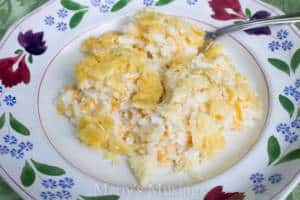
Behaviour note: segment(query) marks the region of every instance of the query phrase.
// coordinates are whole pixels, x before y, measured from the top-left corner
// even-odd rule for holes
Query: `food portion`
[[[74,71],[76,83],[73,87],[66,87],[57,100],[57,110],[71,121],[77,129],[77,135],[81,142],[92,147],[104,149],[106,159],[116,160],[120,156],[126,156],[130,167],[141,186],[146,186],[151,183],[151,174],[160,167],[170,167],[176,172],[184,172],[191,175],[202,163],[214,158],[217,153],[226,147],[225,133],[229,131],[239,131],[251,126],[260,116],[261,107],[259,98],[249,85],[247,78],[238,72],[225,54],[222,46],[216,45],[203,52],[204,40],[204,30],[177,17],[162,14],[147,9],[137,13],[121,32],[109,32],[97,37],[88,38],[82,45],[82,50],[86,56],[75,67]]]

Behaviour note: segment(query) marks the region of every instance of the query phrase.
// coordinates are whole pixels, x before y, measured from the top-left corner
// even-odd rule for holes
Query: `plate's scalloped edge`
[[[4,35],[0,41],[0,49],[1,51],[3,47],[6,42],[9,38],[9,37],[23,22],[25,20],[29,17],[37,13],[43,9],[51,5],[56,2],[58,1],[56,0],[49,0],[49,1],[45,3],[39,7],[28,13],[12,24],[6,31]]]
[[[298,172],[293,178],[290,183],[288,183],[276,194],[271,197],[271,199],[278,200],[282,200],[287,198],[289,194],[290,194],[299,183],[300,179],[300,169]]]
[[[290,182],[285,185],[278,193],[274,194],[270,199],[278,200],[282,200],[287,198],[288,196],[299,183],[300,181],[300,169],[295,175]],[[272,11],[272,13],[281,14],[285,14],[283,11],[278,8],[274,6],[258,0],[254,0],[256,3]],[[293,24],[291,24],[289,25],[295,34],[299,37],[300,37],[300,30]]]
[[[54,0],[49,0],[49,1],[45,3],[39,7],[28,13],[15,22],[8,28],[0,41],[0,49],[1,51],[3,47],[11,34],[28,18],[35,14],[39,12],[43,9],[53,4],[54,3],[58,1]],[[16,187],[18,188],[13,190],[17,193],[17,194],[23,198],[27,198],[29,197],[31,199],[36,200],[36,199],[33,195],[29,193],[16,182],[6,171],[0,163],[0,172],[2,171],[4,174],[4,176],[1,176],[11,188],[16,188]]]
[[[272,13],[281,14],[287,14],[275,6],[269,4],[261,1],[262,0],[254,0],[256,3],[272,11]],[[296,25],[292,24],[289,25],[295,34],[299,37],[300,37],[300,31],[297,27]]]
[[[26,197],[30,197],[32,200],[36,200],[36,199],[33,195],[29,193],[16,182],[12,176],[11,178],[11,176],[2,166],[1,164],[0,167],[0,172],[3,171],[3,173],[9,178],[6,178],[2,176],[1,176],[11,188],[14,188],[13,191],[14,191],[20,196],[24,198]],[[16,188],[17,186],[17,189],[14,189]],[[13,187],[14,186],[16,187]]]

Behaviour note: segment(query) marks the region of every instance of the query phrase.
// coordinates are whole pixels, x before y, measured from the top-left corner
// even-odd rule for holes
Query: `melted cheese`
[[[159,13],[146,9],[136,14],[122,32],[109,32],[97,37],[88,38],[82,45],[82,51],[87,55],[75,67],[74,71],[76,83],[74,87],[65,89],[58,98],[57,105],[58,112],[69,118],[77,126],[77,135],[81,142],[94,148],[102,148],[105,152],[104,159],[116,159],[121,155],[128,156],[129,164],[138,181],[142,186],[146,186],[151,180],[151,176],[156,167],[168,165],[177,171],[183,171],[190,174],[197,169],[203,160],[213,159],[216,154],[226,147],[225,131],[245,128],[248,121],[260,117],[254,114],[260,110],[260,101],[255,92],[250,88],[247,78],[236,71],[230,60],[223,52],[223,47],[219,45],[213,46],[205,52],[198,52],[204,46],[204,30],[179,18]]]

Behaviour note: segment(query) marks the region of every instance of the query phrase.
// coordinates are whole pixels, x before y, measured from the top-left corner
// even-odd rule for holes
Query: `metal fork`
[[[229,33],[247,29],[255,28],[272,25],[285,24],[300,22],[300,11],[296,13],[290,14],[272,17],[267,18],[263,19],[252,20],[224,27],[218,29],[214,31],[206,31],[205,38],[207,41],[211,41],[208,43],[211,43],[217,38],[224,35]]]

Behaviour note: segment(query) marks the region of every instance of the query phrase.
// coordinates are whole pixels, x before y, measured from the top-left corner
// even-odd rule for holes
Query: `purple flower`
[[[59,22],[56,26],[57,30],[59,31],[63,31],[67,30],[67,24],[63,22]]]
[[[292,96],[295,100],[296,101],[298,102],[300,99],[300,92],[298,91],[297,90],[298,86],[297,88],[298,84],[297,86],[298,83],[296,81],[295,86],[297,87],[290,86],[286,86],[283,91],[285,95],[290,96]]]
[[[284,94],[287,95],[294,96],[295,92],[296,94],[296,89],[298,89],[292,86],[286,86],[284,89]]]
[[[47,200],[48,198],[48,196],[46,192],[41,192],[40,196],[43,200]]]
[[[257,185],[253,185],[255,186],[251,189],[257,194],[261,194],[264,193],[267,189],[265,185],[261,184]]]
[[[295,101],[299,102],[300,98],[300,92],[296,91],[294,95],[294,97]]]
[[[17,142],[17,138],[15,136],[11,136],[11,139],[9,144],[16,144]]]
[[[46,192],[42,192],[40,193],[40,197],[44,200],[55,200],[56,198],[55,193],[51,192],[52,191],[48,191]]]
[[[16,157],[16,159],[20,159],[24,157],[24,152],[17,150]]]
[[[9,153],[10,151],[8,147],[4,145],[0,145],[0,155],[4,155]]]
[[[70,188],[69,189],[73,187],[75,184],[74,185],[74,180],[72,178],[66,177],[63,179],[59,180],[59,186],[64,189],[66,188]]]
[[[287,95],[293,96],[296,100],[298,98],[296,97],[299,92],[298,92],[296,87],[290,86],[289,87],[285,87],[284,90],[284,94]]]
[[[4,92],[3,91],[3,87],[1,85],[0,87],[0,93]]]
[[[258,173],[255,173],[250,176],[250,180],[255,184],[257,183],[261,183],[264,179],[264,175],[262,173],[256,172]]]
[[[3,137],[5,143],[9,143],[10,139],[10,134],[9,136],[8,134]]]
[[[280,46],[279,42],[277,41],[273,41],[268,44],[268,48],[273,52],[276,50],[279,50]]]
[[[245,30],[245,32],[251,35],[271,35],[271,30],[270,28],[266,26],[267,27],[263,27],[250,29]],[[265,11],[259,11],[255,13],[250,19],[250,20],[261,19],[267,18],[270,17],[271,14],[269,12]]]
[[[22,143],[19,143],[18,147],[22,150],[25,149],[26,145],[24,142],[20,142]]]
[[[261,10],[263,11],[257,11],[251,18],[251,20],[258,19],[262,19],[270,17],[271,14],[269,12],[265,11]]]
[[[60,18],[64,18],[68,16],[68,10],[64,8],[60,9],[59,9],[57,13],[57,14]]]
[[[24,153],[22,151],[18,150],[17,151],[14,147],[13,149],[11,149],[9,153],[10,153],[11,157],[15,157],[17,159],[23,158],[24,157]]]
[[[56,193],[56,197],[59,199],[70,199],[72,197],[70,192],[65,190],[61,190],[63,191],[57,191]]]
[[[40,55],[44,53],[47,49],[46,42],[43,40],[44,34],[43,32],[32,33],[34,32],[31,29],[23,34],[21,31],[18,36],[18,41],[21,46],[24,47],[27,52],[33,55]]]
[[[298,140],[298,134],[297,136],[296,132],[294,132],[288,131],[286,135],[285,133],[284,139],[286,143],[287,142],[291,144]]]
[[[100,6],[101,2],[101,0],[91,0],[91,4],[96,7],[99,6]]]
[[[62,191],[63,197],[65,199],[70,199],[72,197],[70,192],[65,190]]]
[[[48,200],[55,200],[56,199],[55,194],[56,193],[52,192],[48,191],[47,193],[48,197]]]
[[[194,5],[199,1],[197,0],[187,0],[187,3],[190,5]]]
[[[45,24],[50,26],[54,24],[55,22],[54,17],[50,16],[46,16],[44,20]]]
[[[154,2],[154,0],[144,0],[143,2],[145,6],[152,6]]]
[[[7,106],[14,106],[16,103],[16,97],[15,97],[11,95],[6,95],[3,101],[5,102]]]
[[[287,30],[280,29],[277,33],[277,38],[280,40],[286,39],[288,35],[289,34]]]
[[[290,131],[290,127],[285,123],[280,123],[276,128],[276,130],[278,133],[285,134],[289,132]]]
[[[286,41],[282,42],[281,46],[284,51],[291,50],[293,46],[293,43],[290,41],[284,40]]]
[[[102,5],[101,5],[99,9],[100,9],[100,12],[104,13],[109,12],[110,8],[108,5],[104,4]]]
[[[57,191],[56,194],[55,194],[58,199],[63,199],[63,197],[64,197],[62,192],[61,191]]]
[[[41,183],[45,188],[49,188],[54,189],[57,187],[57,182],[53,179],[46,179],[42,180],[42,183]]]
[[[10,153],[12,157],[16,157],[17,153],[17,150],[14,148],[10,150]]]
[[[300,87],[300,79],[297,79],[295,82],[295,87],[298,88]]]
[[[33,144],[30,142],[26,142],[26,146],[25,150],[28,151],[33,149]]]
[[[271,184],[279,183],[282,179],[282,175],[280,174],[275,174],[271,175],[268,179]]]
[[[11,135],[8,135],[8,134],[3,137],[5,143],[7,143],[11,145],[16,144],[18,140],[17,139],[15,136]]]
[[[18,146],[21,151],[26,150],[24,151],[29,151],[33,149],[33,144],[30,142],[28,142],[24,143],[26,142],[21,142],[21,144],[20,142]]]
[[[285,95],[289,95],[289,87],[285,86],[284,90],[283,91]]]

